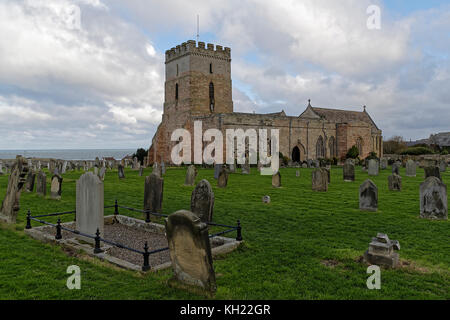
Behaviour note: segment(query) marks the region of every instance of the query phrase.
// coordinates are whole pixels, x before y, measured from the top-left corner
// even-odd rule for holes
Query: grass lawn
[[[372,178],[379,190],[379,212],[361,212],[358,208],[358,187],[369,176],[356,167],[356,182],[343,182],[342,168],[332,167],[331,182],[327,193],[311,191],[311,169],[300,169],[301,175],[298,179],[294,169],[281,169],[282,189],[272,189],[270,176],[260,176],[254,167],[251,175],[231,174],[226,189],[217,188],[213,169],[200,169],[196,181],[206,178],[211,182],[215,195],[214,222],[235,225],[237,218],[241,220],[244,243],[239,249],[214,261],[217,280],[217,299],[450,299],[450,222],[419,219],[419,185],[423,180],[423,170],[419,168],[417,178],[405,177],[405,169],[401,168],[403,188],[401,192],[390,192],[386,183],[391,169],[380,171],[380,175]],[[76,171],[63,174],[62,199],[58,201],[40,197],[33,193],[22,192],[18,223],[12,226],[0,225],[0,299],[205,299],[187,292],[167,287],[166,282],[172,275],[171,269],[144,275],[116,268],[97,259],[69,256],[58,246],[47,245],[32,239],[23,233],[28,208],[34,215],[75,209],[76,179],[83,173]],[[370,290],[366,288],[367,266],[358,262],[371,240],[379,232],[387,233],[390,239],[399,240],[401,246],[400,257],[405,266],[395,270],[381,270],[381,290]],[[142,209],[145,177],[138,176],[138,171],[125,170],[126,179],[119,181],[117,171],[108,171],[105,180],[105,205],[113,205],[116,198],[123,205]],[[167,214],[190,207],[190,196],[194,187],[183,186],[186,168],[169,168],[165,174],[163,212]],[[67,267],[75,264],[81,267],[81,290],[70,290],[66,288]],[[0,202],[6,194],[7,176],[0,176]],[[450,187],[450,171],[442,174],[444,182]],[[271,204],[264,204],[261,200],[264,195],[271,195]],[[73,220],[73,216],[64,216],[63,221]],[[47,173],[48,195],[51,179]],[[144,170],[145,176],[152,172],[149,168]],[[104,214],[112,214],[113,209],[107,209]],[[140,214],[128,214],[139,218]],[[46,219],[53,222],[57,219]]]

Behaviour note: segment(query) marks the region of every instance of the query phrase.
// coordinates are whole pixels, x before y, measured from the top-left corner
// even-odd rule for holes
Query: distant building
[[[432,145],[439,146],[440,149],[449,148],[450,148],[450,132],[443,132],[441,133],[433,134],[427,139],[422,139],[414,141],[407,142],[407,146],[412,146],[419,145],[423,144],[431,146]]]

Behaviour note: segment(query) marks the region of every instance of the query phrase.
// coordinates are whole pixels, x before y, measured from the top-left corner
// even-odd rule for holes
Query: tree
[[[383,150],[384,154],[399,154],[404,150],[408,147],[407,146],[403,139],[403,137],[399,136],[394,136],[388,140],[383,142]]]
[[[143,164],[144,156],[145,158],[148,154],[148,150],[142,149],[144,148],[139,148],[132,156],[132,158],[137,157],[138,161],[142,164]]]
[[[354,146],[353,146],[349,149],[347,153],[346,158],[350,158],[355,159],[359,156],[359,151],[355,144]]]

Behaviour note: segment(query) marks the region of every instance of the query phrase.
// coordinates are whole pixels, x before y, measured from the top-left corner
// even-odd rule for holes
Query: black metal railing
[[[143,251],[128,247],[120,243],[111,241],[100,237],[100,232],[98,227],[95,236],[83,233],[77,230],[73,230],[63,226],[59,217],[59,216],[69,214],[75,214],[77,210],[71,211],[59,212],[34,216],[32,216],[30,210],[27,211],[27,218],[26,229],[32,229],[31,220],[50,226],[55,227],[56,229],[55,240],[62,240],[62,230],[83,236],[94,240],[95,243],[94,248],[94,254],[102,253],[103,251],[100,244],[102,242],[106,243],[118,248],[128,250],[143,255],[143,263],[142,270],[147,271],[151,269],[149,262],[149,255],[169,250],[169,247],[162,248],[149,251],[148,242],[145,242],[144,251]],[[149,210],[144,210],[118,205],[118,201],[115,199],[115,204],[110,206],[106,206],[103,208],[114,208],[114,215],[119,215],[119,208],[125,209],[134,212],[145,213],[146,217],[145,223],[151,223],[150,216],[153,215],[159,217],[168,217],[168,215],[152,212]],[[236,231],[236,241],[242,241],[242,230],[240,220],[237,220],[237,226],[232,226],[210,222],[205,223],[211,226],[224,227],[229,229],[213,234],[209,235],[209,238],[211,238],[235,231]],[[54,224],[38,218],[52,217],[54,216],[58,216],[57,224]]]

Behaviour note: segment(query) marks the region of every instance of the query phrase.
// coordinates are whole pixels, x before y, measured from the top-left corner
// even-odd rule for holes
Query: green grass
[[[358,208],[358,187],[369,175],[356,168],[357,179],[354,183],[343,182],[341,168],[332,167],[331,182],[327,193],[311,191],[311,169],[300,169],[302,177],[296,178],[294,169],[281,169],[283,188],[277,189],[271,188],[271,176],[260,176],[254,167],[250,175],[231,174],[227,189],[219,189],[213,177],[214,170],[200,170],[196,182],[206,178],[212,183],[215,195],[214,222],[234,225],[237,219],[241,220],[245,243],[238,250],[213,261],[217,277],[217,299],[450,299],[450,222],[419,219],[419,185],[423,180],[423,170],[419,169],[416,178],[405,177],[402,167],[403,189],[400,193],[388,191],[387,180],[390,170],[380,171],[380,175],[371,178],[379,188],[379,212],[361,212]],[[2,225],[0,229],[0,299],[201,299],[205,298],[180,290],[168,288],[166,282],[172,275],[171,269],[143,275],[113,267],[96,259],[81,259],[67,255],[59,246],[46,245],[23,234],[27,209],[34,215],[75,209],[75,182],[82,172],[71,172],[64,175],[62,199],[58,201],[40,197],[33,193],[22,193],[18,221],[15,226]],[[391,239],[399,240],[401,245],[400,258],[409,262],[411,266],[393,270],[381,270],[381,290],[367,290],[367,267],[357,261],[367,248],[371,238],[378,232],[387,233]],[[113,204],[116,198],[121,204],[137,208],[143,207],[144,179],[136,171],[126,170],[126,179],[118,180],[117,171],[108,171],[105,180],[105,205]],[[169,168],[165,176],[163,212],[167,214],[190,207],[190,196],[194,187],[184,187],[185,168]],[[66,289],[67,267],[74,264],[80,266],[82,274],[82,290]],[[0,175],[0,200],[4,197],[8,178]],[[271,204],[263,204],[261,197],[270,194]],[[449,186],[450,172],[443,173],[443,181]],[[336,266],[324,266],[324,260],[335,260]],[[145,170],[145,176],[151,172],[150,168]],[[63,220],[72,220],[69,215]],[[129,214],[136,217],[141,214]]]

